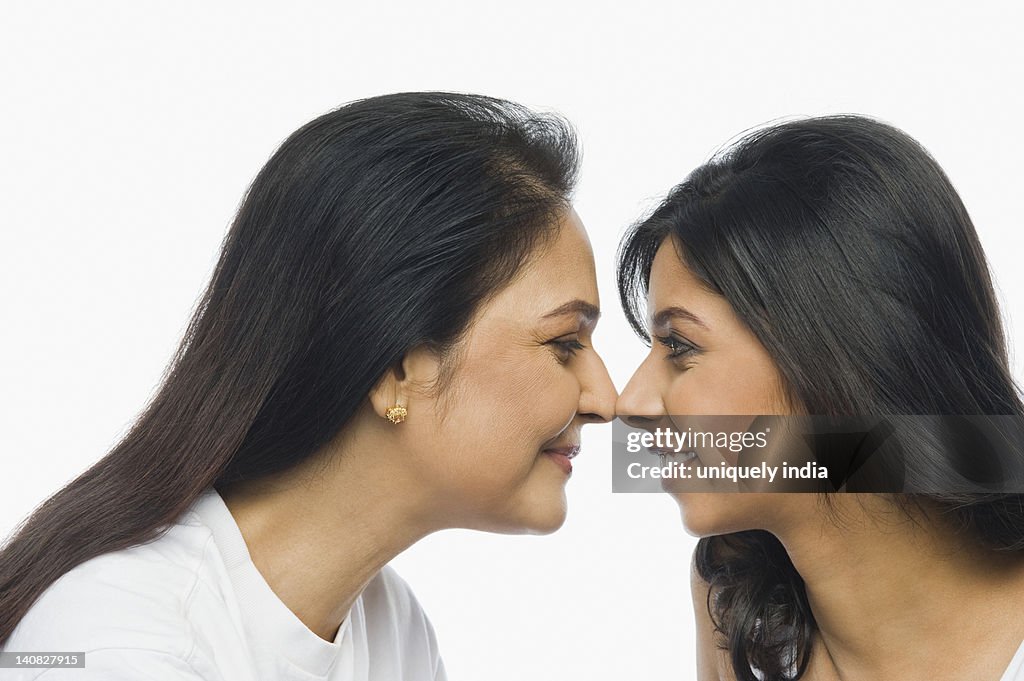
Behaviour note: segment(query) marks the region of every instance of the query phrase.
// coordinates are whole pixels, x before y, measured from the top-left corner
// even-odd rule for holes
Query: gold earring
[[[388,408],[385,415],[390,422],[394,424],[398,424],[404,421],[408,414],[406,407],[399,405],[395,405],[395,406]]]

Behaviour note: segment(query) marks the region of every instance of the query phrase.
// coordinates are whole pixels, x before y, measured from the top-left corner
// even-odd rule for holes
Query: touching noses
[[[659,392],[649,369],[652,357],[648,356],[636,370],[618,399],[615,407],[617,415],[629,425],[638,428],[644,428],[646,424],[663,416],[665,411]]]

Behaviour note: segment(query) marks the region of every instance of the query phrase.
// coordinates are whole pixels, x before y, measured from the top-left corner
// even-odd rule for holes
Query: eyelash
[[[655,339],[669,351],[668,357],[671,359],[680,359],[691,355],[697,352],[698,348],[689,342],[683,341],[669,335],[670,336],[655,336]]]
[[[577,351],[585,349],[585,346],[577,339],[569,340],[554,340],[549,342],[558,348],[557,358],[560,362],[565,363],[575,355]],[[564,357],[562,356],[564,352]]]

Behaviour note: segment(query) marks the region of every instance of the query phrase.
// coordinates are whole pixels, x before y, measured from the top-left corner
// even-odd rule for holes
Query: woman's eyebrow
[[[685,308],[677,306],[671,306],[661,310],[654,315],[652,323],[652,327],[658,327],[665,326],[671,319],[676,318],[691,322],[705,329],[708,328],[700,318]]]
[[[600,316],[600,311],[598,307],[581,299],[575,299],[560,306],[543,315],[542,319],[547,319],[571,314],[581,316],[585,322],[589,322],[596,321]]]

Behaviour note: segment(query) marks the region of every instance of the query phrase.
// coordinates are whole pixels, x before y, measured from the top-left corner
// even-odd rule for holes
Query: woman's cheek
[[[574,374],[565,367],[556,364],[553,370],[549,369],[537,378],[537,387],[533,389],[534,398],[530,407],[537,425],[543,424],[541,438],[546,441],[556,436],[570,425],[578,410],[580,398],[580,384]]]
[[[558,373],[552,369],[560,369],[552,356],[546,356],[542,353],[550,353],[546,348],[539,348],[539,354],[528,361],[524,359],[509,367],[502,375],[500,391],[503,395],[503,402],[509,406],[514,406],[521,414],[536,413],[537,405],[546,403],[550,399],[549,394],[557,385]]]
[[[696,409],[699,400],[693,399],[700,394],[693,380],[686,381],[683,374],[670,383],[668,393],[663,400],[668,416],[678,416],[699,413]]]

